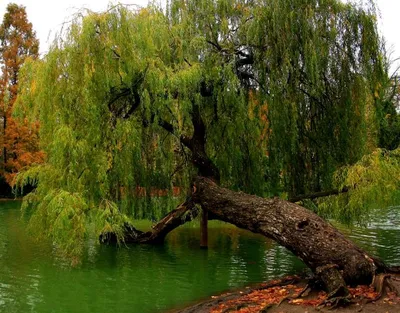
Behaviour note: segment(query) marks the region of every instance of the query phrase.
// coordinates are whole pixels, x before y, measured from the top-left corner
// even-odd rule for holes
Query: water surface
[[[125,247],[99,246],[94,240],[88,243],[82,265],[78,268],[72,268],[54,254],[54,248],[48,242],[36,243],[27,232],[25,222],[20,219],[19,202],[0,202],[0,312],[77,313],[93,312],[100,313],[111,311],[117,313],[129,312],[138,313],[151,313],[164,312],[175,307],[184,305],[226,290],[264,281],[285,274],[295,273],[303,269],[304,265],[287,250],[262,237],[221,223],[211,223],[208,250],[199,250],[199,229],[191,225],[177,229],[168,236],[165,245],[159,246],[138,245]],[[366,229],[358,228],[349,229],[343,228],[344,232],[366,249],[390,263],[400,263],[400,249],[398,242],[400,235],[400,208],[390,210],[374,221]]]

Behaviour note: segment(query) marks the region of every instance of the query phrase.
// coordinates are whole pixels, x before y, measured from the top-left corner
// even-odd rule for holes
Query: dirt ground
[[[321,291],[313,290],[300,297],[295,297],[306,287],[306,281],[296,276],[290,276],[265,283],[260,285],[218,295],[189,307],[183,309],[172,311],[175,313],[282,313],[317,313],[326,312],[349,313],[363,312],[370,313],[400,313],[400,297],[394,292],[386,287],[382,296],[377,300],[378,294],[375,289],[370,286],[358,286],[349,290],[352,296],[351,303],[345,306],[332,307],[329,304],[321,305],[326,298],[326,294]],[[400,275],[391,275],[389,281],[400,293]]]

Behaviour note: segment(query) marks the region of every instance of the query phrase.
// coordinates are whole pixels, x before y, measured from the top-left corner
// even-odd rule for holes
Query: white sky
[[[93,11],[102,11],[106,9],[108,5],[119,1],[101,0],[0,0],[0,21],[2,20],[6,7],[9,2],[13,2],[25,6],[28,16],[29,21],[33,24],[34,29],[40,41],[40,52],[44,54],[47,50],[48,44],[54,37],[56,32],[60,29],[63,22],[68,21],[70,17],[80,9],[84,7]],[[400,0],[376,0],[380,12],[381,18],[379,22],[379,27],[381,32],[386,39],[388,51],[392,52],[391,59],[400,58],[400,43],[399,22]],[[125,4],[136,4],[142,6],[146,6],[149,0],[122,0],[121,2]]]

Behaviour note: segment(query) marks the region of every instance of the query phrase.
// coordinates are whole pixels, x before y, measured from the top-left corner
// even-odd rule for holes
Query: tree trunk
[[[202,208],[207,210],[209,219],[217,219],[260,234],[272,239],[292,252],[304,262],[324,285],[329,294],[336,297],[348,297],[347,285],[369,284],[377,273],[387,270],[385,264],[377,258],[373,257],[358,247],[327,222],[314,213],[294,203],[277,198],[267,199],[239,192],[235,192],[221,187],[211,179],[199,177],[194,181],[192,197],[167,215],[153,227],[153,231],[144,233],[137,230],[130,226],[126,230],[125,242],[132,243],[162,243],[168,233],[177,227],[191,220],[199,214],[195,204],[199,204]],[[102,241],[112,240],[112,236],[103,236]]]
[[[298,202],[307,199],[311,200],[323,197],[327,197],[333,195],[337,195],[348,192],[349,190],[349,188],[347,187],[343,187],[345,188],[318,192],[313,193],[309,194],[297,195],[289,198],[288,202]]]
[[[190,198],[187,201],[180,205],[174,210],[170,212],[159,221],[159,222],[152,226],[152,231],[145,232],[138,230],[130,224],[125,224],[123,243],[135,243],[158,244],[163,243],[167,234],[176,228],[196,218],[199,212]],[[117,236],[113,233],[102,233],[99,239],[101,243],[117,243],[118,241]]]
[[[6,132],[7,124],[7,118],[6,113],[4,110],[3,121],[3,152],[2,150],[3,158],[3,168],[4,174],[6,171],[7,155],[7,151],[5,145]]]
[[[370,283],[378,270],[384,270],[384,264],[380,261],[359,248],[330,224],[312,212],[296,204],[278,198],[266,199],[222,188],[209,179],[198,177],[195,182],[195,191],[193,195],[193,201],[206,208],[213,218],[233,224],[239,227],[265,236],[272,239],[292,252],[298,257],[323,281],[328,292],[346,293],[346,284],[354,285],[365,283]]]

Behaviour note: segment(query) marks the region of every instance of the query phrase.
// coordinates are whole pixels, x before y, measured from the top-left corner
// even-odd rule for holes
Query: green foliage
[[[388,82],[388,94],[385,99],[382,103],[379,113],[379,119],[380,123],[379,132],[379,147],[385,148],[390,150],[394,150],[400,146],[400,124],[399,101],[399,93],[400,89],[399,86],[398,77]]]
[[[263,84],[267,84],[271,96],[267,97],[270,123],[272,130],[268,149],[270,153],[269,164],[271,179],[279,184],[275,187],[288,191],[293,195],[328,189],[332,183],[332,175],[336,168],[356,161],[367,151],[368,132],[366,127],[373,128],[376,121],[368,118],[368,112],[379,106],[379,94],[373,95],[384,74],[381,62],[380,41],[376,27],[373,7],[368,6],[361,8],[351,4],[344,4],[339,1],[270,1],[254,15],[257,21],[250,30],[251,40],[266,48],[259,51],[260,71],[266,67],[268,71],[260,75]]]
[[[48,235],[66,251],[81,253],[69,243],[68,237],[82,243],[88,223],[94,222],[99,232],[112,230],[120,235],[127,216],[157,218],[177,203],[170,190],[166,197],[154,196],[154,190],[169,190],[174,186],[180,186],[182,196],[196,170],[191,163],[190,151],[183,144],[181,138],[190,138],[195,130],[193,120],[198,109],[206,130],[206,153],[220,171],[222,184],[228,187],[262,195],[316,191],[332,185],[332,175],[337,168],[357,161],[367,149],[368,135],[366,123],[375,123],[375,108],[380,105],[379,80],[383,74],[374,11],[370,5],[363,8],[333,0],[317,1],[313,0],[271,1],[224,0],[212,1],[170,1],[165,13],[155,5],[135,12],[119,5],[103,13],[76,17],[64,35],[56,40],[43,60],[28,62],[21,73],[21,84],[16,113],[40,120],[41,144],[47,156],[46,164],[19,175],[21,185],[31,180],[38,180],[38,189],[25,200],[33,204],[37,228],[50,230]],[[50,221],[61,214],[60,229],[49,228]],[[75,213],[78,224],[71,223]]]
[[[317,212],[325,216],[349,223],[355,221],[362,223],[368,220],[368,215],[376,213],[376,209],[383,209],[390,206],[397,205],[400,201],[400,148],[392,151],[388,151],[383,149],[378,149],[372,153],[363,157],[360,161],[353,165],[344,167],[336,172],[335,178],[338,189],[342,189],[345,186],[349,188],[348,192],[339,196],[330,197],[319,201]]]
[[[57,248],[61,249],[62,255],[71,258],[72,262],[76,263],[83,250],[83,246],[88,224],[87,214],[88,206],[85,199],[78,193],[72,193],[62,190],[48,190],[45,196],[40,198],[40,202],[38,204],[38,194],[34,192],[27,195],[22,208],[23,212],[27,212],[29,205],[34,204],[36,208],[30,219],[30,230],[39,238],[46,237],[53,241]]]
[[[130,219],[124,214],[121,214],[117,205],[109,200],[104,200],[100,203],[96,218],[96,225],[100,229],[95,233],[99,234],[106,233],[115,233],[118,242],[123,241],[124,229],[123,227],[125,223],[131,223]]]
[[[385,116],[381,121],[379,146],[384,147],[391,150],[396,148],[400,146],[400,114],[396,112],[392,112],[385,115]]]

